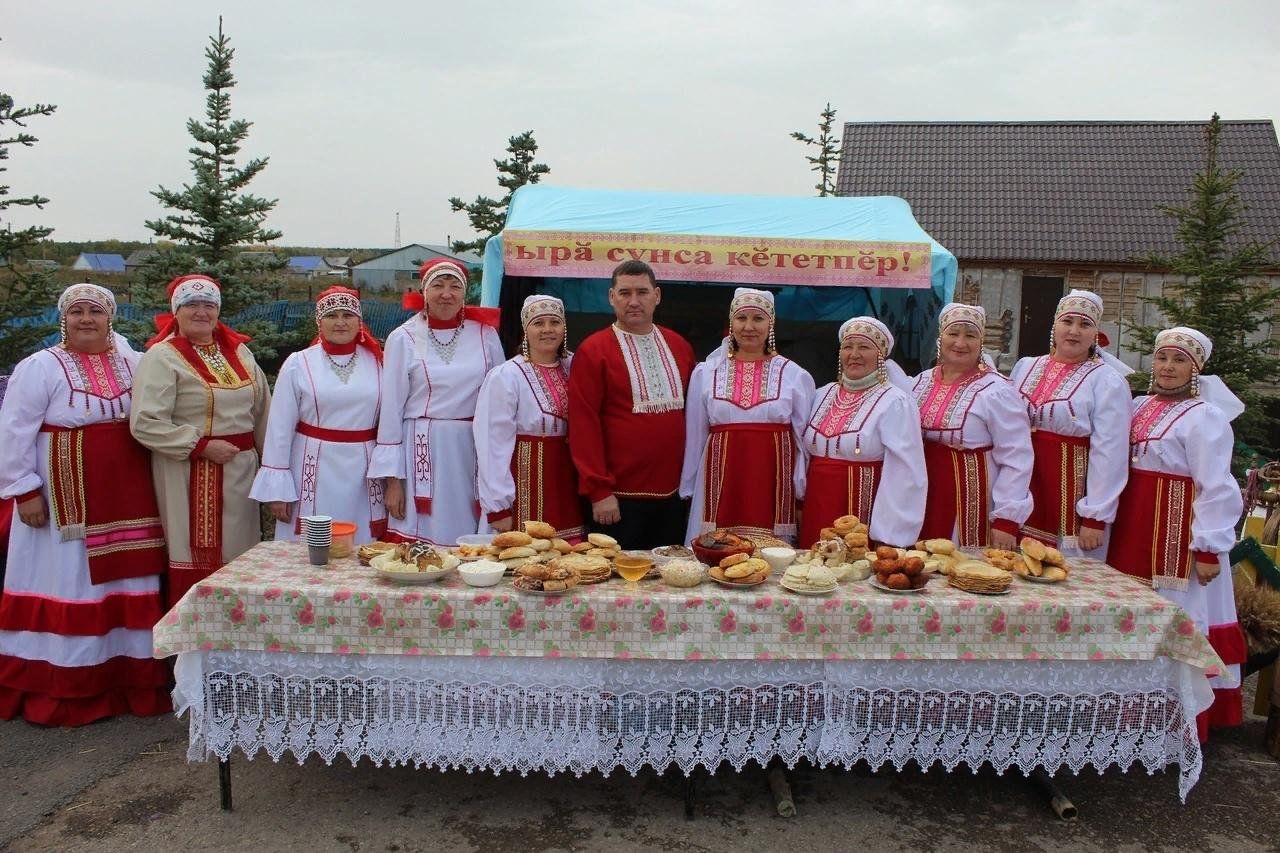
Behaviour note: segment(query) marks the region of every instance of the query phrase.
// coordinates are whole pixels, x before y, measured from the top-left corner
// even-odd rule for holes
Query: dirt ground
[[[0,847],[14,851],[184,850],[361,851],[481,850],[485,851],[634,850],[699,851],[785,849],[1182,851],[1227,850],[1239,853],[1280,849],[1280,764],[1262,751],[1263,718],[1249,717],[1241,728],[1216,733],[1206,749],[1203,775],[1184,806],[1177,800],[1176,769],[1150,776],[1143,771],[1059,774],[1056,781],[1080,811],[1077,821],[1059,821],[1041,792],[1018,774],[921,771],[817,770],[803,765],[789,774],[799,814],[790,820],[777,817],[764,772],[755,766],[697,778],[695,819],[683,816],[683,778],[676,773],[547,778],[374,767],[366,761],[354,768],[341,757],[334,763],[232,759],[234,812],[219,811],[216,763],[186,763],[186,721],[117,719],[74,731],[38,729],[19,722],[0,723]]]

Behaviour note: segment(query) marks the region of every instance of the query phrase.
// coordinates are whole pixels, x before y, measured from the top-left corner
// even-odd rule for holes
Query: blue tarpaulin
[[[776,290],[777,313],[781,320],[840,322],[855,315],[876,315],[895,331],[899,354],[920,361],[922,345],[936,337],[936,317],[941,306],[953,298],[957,269],[956,258],[921,228],[904,199],[893,197],[798,197],[585,190],[534,184],[516,190],[507,213],[506,228],[515,230],[611,233],[615,232],[861,241],[926,242],[931,245],[931,287],[927,290],[824,286],[784,286]],[[547,278],[539,280],[538,290],[561,297],[570,312],[611,313],[606,294],[607,280]],[[504,268],[502,234],[489,239],[485,249],[481,301],[486,307],[499,305]],[[689,286],[717,287],[726,285],[691,282]],[[671,299],[670,281],[664,281],[666,299]]]

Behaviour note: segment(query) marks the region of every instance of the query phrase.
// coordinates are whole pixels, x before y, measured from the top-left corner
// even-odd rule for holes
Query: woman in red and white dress
[[[564,302],[548,295],[531,295],[525,300],[520,314],[524,337],[521,354],[495,367],[486,376],[477,400],[474,428],[478,470],[478,492],[487,527],[499,532],[523,528],[524,521],[542,520],[556,529],[558,536],[572,542],[582,541],[586,533],[576,474],[568,449],[568,379],[572,355],[567,349]]]
[[[1121,497],[1107,556],[1107,563],[1146,582],[1188,612],[1230,671],[1226,677],[1210,679],[1215,692],[1213,706],[1198,719],[1202,741],[1210,727],[1241,723],[1240,665],[1246,658],[1245,640],[1237,621],[1229,552],[1235,541],[1235,527],[1244,509],[1240,489],[1230,470],[1234,440],[1230,422],[1245,408],[1218,377],[1200,374],[1213,349],[1210,340],[1195,329],[1177,327],[1161,331],[1155,339],[1150,394],[1134,399],[1130,436],[1130,471],[1127,485]]]
[[[693,499],[685,541],[720,527],[741,534],[776,537],[793,542],[797,533],[794,482],[803,475],[804,456],[798,439],[808,415],[815,384],[810,374],[797,364],[777,353],[774,331],[775,313],[772,293],[748,288],[737,288],[730,304],[730,334],[724,344],[693,370],[685,404],[686,436],[680,496]]]
[[[366,476],[385,478],[385,500],[388,517],[387,540],[453,545],[459,536],[478,532],[479,510],[476,492],[476,457],[472,425],[479,388],[488,371],[506,359],[490,312],[464,308],[467,274],[460,262],[440,257],[421,265],[421,295],[409,294],[404,304],[419,311],[387,337],[381,383],[382,400],[377,442]]]
[[[1057,304],[1048,355],[1019,359],[1010,380],[1026,401],[1032,429],[1032,447],[1036,457],[1030,485],[1035,507],[1023,526],[1023,533],[1069,553],[1105,560],[1105,540],[1128,476],[1127,442],[1131,396],[1125,376],[1133,371],[1100,349],[1098,324],[1104,307],[1100,296],[1089,291],[1073,290]]]
[[[341,285],[322,290],[316,301],[315,314],[319,334],[311,346],[286,358],[278,375],[269,414],[262,461],[249,496],[268,505],[277,522],[275,539],[293,540],[299,537],[301,516],[322,515],[355,523],[359,541],[381,538],[387,530],[381,480],[363,476],[376,445],[382,352],[377,340],[362,322],[359,293]]]
[[[854,317],[840,327],[839,381],[818,388],[801,434],[801,442],[808,455],[807,474],[797,487],[805,502],[799,544],[808,548],[818,537],[821,530],[843,515],[854,515],[867,525],[872,540],[897,546],[908,546],[917,540],[925,505],[925,467],[923,446],[908,378],[889,357],[895,341],[887,326],[871,317]]]
[[[151,480],[149,454],[131,437],[127,418],[132,400],[133,374],[140,357],[110,326],[117,305],[111,292],[93,284],[75,284],[65,290],[57,304],[62,318],[62,342],[25,358],[16,367],[0,410],[0,497],[17,499],[0,610],[0,719],[22,718],[41,725],[76,726],[118,714],[155,715],[170,711],[168,665],[152,658],[152,626],[163,614],[159,580],[166,567],[163,532]]]
[[[984,360],[981,346],[986,314],[982,307],[950,302],[939,315],[938,365],[917,375],[912,386],[923,434],[928,481],[928,496],[920,538],[953,538],[960,546],[1014,549],[1020,528],[1033,509],[1029,485],[1034,461],[1026,404],[1009,382]]]

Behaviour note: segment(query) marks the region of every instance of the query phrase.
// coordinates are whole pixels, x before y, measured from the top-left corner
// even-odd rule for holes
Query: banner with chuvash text
[[[598,233],[565,231],[509,230],[503,232],[503,265],[506,276],[608,279],[617,265],[628,260],[640,260],[652,266],[658,280],[756,284],[898,288],[929,288],[931,283],[931,245],[927,243],[718,236],[645,233]]]

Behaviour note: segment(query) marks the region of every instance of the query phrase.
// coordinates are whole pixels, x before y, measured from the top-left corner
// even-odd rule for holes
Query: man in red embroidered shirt
[[[691,345],[676,332],[653,324],[653,314],[662,297],[652,269],[642,261],[624,261],[613,272],[609,294],[617,322],[585,339],[575,352],[569,379],[569,440],[571,455],[579,475],[579,491],[591,501],[592,529],[615,537],[623,548],[646,548],[682,542],[686,524],[687,506],[678,496],[685,437],[684,395],[695,362]]]

